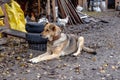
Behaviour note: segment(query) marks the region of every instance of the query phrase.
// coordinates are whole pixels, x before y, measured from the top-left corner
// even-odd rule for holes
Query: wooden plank
[[[56,22],[56,16],[55,5],[55,0],[52,0],[52,7],[53,17],[53,21]]]
[[[26,39],[26,35],[27,33],[16,30],[5,27],[0,27],[0,33],[12,36],[21,38]]]
[[[60,12],[62,18],[65,18],[67,16],[65,12],[61,3],[61,0],[58,0],[58,5]]]

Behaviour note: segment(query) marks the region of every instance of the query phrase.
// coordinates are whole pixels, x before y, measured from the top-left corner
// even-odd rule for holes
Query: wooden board
[[[21,38],[26,39],[26,33],[24,32],[20,32],[22,31],[15,30],[8,28],[4,27],[0,27],[0,33],[7,35],[13,36]]]

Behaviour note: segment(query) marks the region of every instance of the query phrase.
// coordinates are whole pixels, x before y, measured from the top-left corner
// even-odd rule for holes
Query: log
[[[53,17],[53,21],[56,22],[56,16],[55,5],[55,0],[52,0],[52,9]]]
[[[47,17],[50,22],[50,0],[47,0]]]
[[[38,15],[40,15],[40,3],[41,5],[40,1],[41,0],[38,0]]]

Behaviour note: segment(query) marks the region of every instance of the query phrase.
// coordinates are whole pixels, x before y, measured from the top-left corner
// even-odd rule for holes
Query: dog
[[[58,57],[63,56],[71,54],[74,56],[78,56],[81,52],[82,50],[86,51],[90,53],[96,54],[96,51],[93,49],[86,47],[85,48],[84,41],[84,37],[80,36],[76,36],[72,34],[68,34],[62,33],[61,28],[56,25],[52,23],[47,23],[44,28],[43,32],[41,33],[44,38],[48,38],[47,47],[47,51],[45,53],[38,56],[29,60],[29,61],[33,63],[37,63],[41,61],[54,59],[55,58],[60,58]]]

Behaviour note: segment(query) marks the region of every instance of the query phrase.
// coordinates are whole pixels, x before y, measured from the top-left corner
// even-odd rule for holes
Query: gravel
[[[88,53],[84,52],[83,51],[81,55],[77,57],[73,57],[69,55],[67,56],[61,57],[60,59],[56,59],[48,61],[41,62],[36,64],[29,63],[28,60],[33,57],[43,53],[38,51],[30,50],[28,48],[27,42],[21,39],[10,37],[8,39],[8,44],[0,46],[4,48],[4,50],[0,50],[0,80],[120,80],[120,47],[119,49],[120,43],[120,26],[119,28],[120,18],[118,17],[117,16],[117,12],[113,11],[112,11],[107,12],[90,14],[92,13],[88,13],[93,16],[107,21],[110,23],[106,23],[98,22],[96,23],[92,22],[88,24],[85,24],[73,26],[69,26],[67,27],[68,31],[64,31],[67,33],[68,32],[85,37],[85,45],[92,48],[96,49],[97,53],[97,55],[87,54]]]

